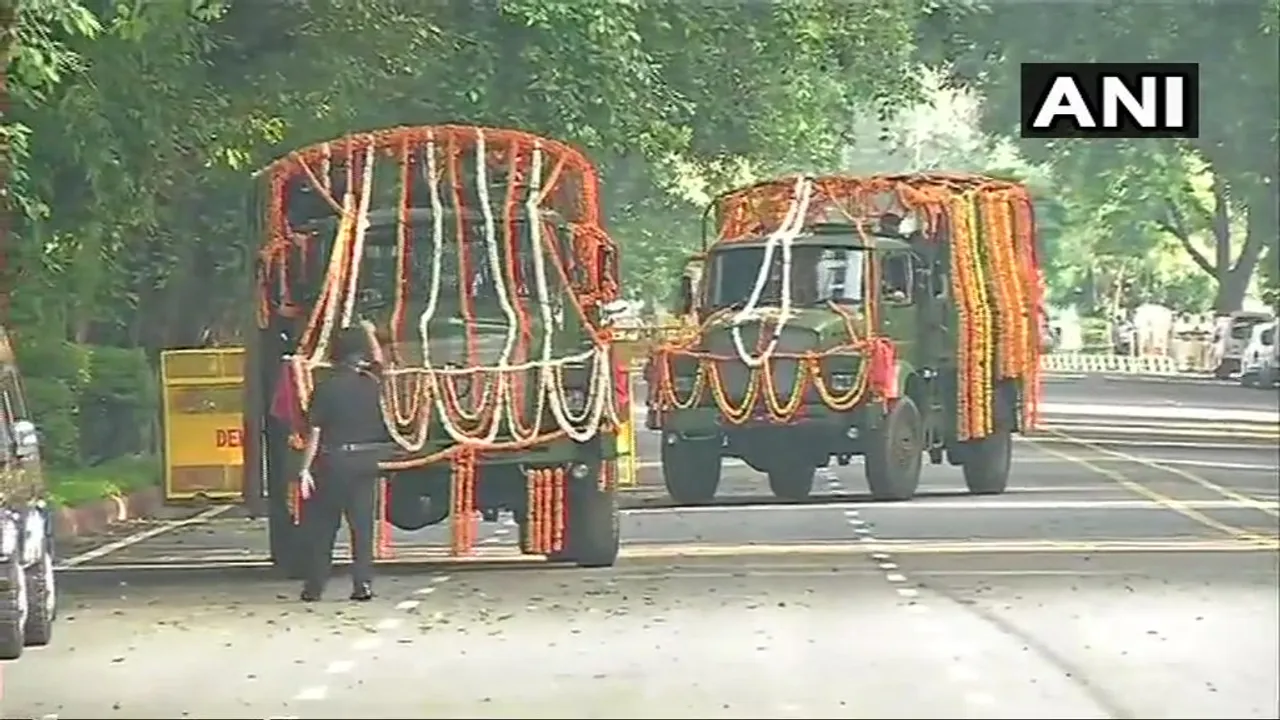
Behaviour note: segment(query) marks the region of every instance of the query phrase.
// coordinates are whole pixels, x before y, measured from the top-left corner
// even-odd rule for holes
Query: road
[[[964,496],[957,470],[928,466],[920,499],[908,504],[867,503],[858,464],[821,472],[822,502],[783,505],[769,500],[759,475],[737,464],[726,468],[721,504],[703,508],[671,508],[660,498],[655,436],[641,437],[641,481],[623,518],[625,555],[616,568],[591,571],[525,566],[389,564],[372,604],[351,605],[335,579],[334,600],[307,607],[295,603],[296,584],[277,581],[254,563],[264,544],[254,521],[219,518],[119,547],[63,570],[63,617],[54,644],[4,668],[3,710],[8,717],[173,718],[369,717],[828,718],[1280,718],[1280,560],[1276,547],[1280,506],[1275,394],[1213,382],[1065,377],[1046,381],[1043,429],[1017,447],[1012,489],[998,498]],[[510,525],[485,525],[483,556],[500,561],[512,554]],[[421,559],[431,552],[397,537],[399,560]]]

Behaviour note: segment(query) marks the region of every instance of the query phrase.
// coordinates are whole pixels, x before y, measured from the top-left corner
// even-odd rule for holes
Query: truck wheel
[[[812,491],[815,469],[810,463],[783,462],[768,470],[768,480],[770,489],[774,496],[780,499],[796,501],[800,501],[809,497]]]
[[[571,485],[565,543],[567,557],[583,568],[609,567],[615,565],[620,549],[620,518],[616,488],[601,489],[596,477],[581,481],[574,481]]]
[[[46,548],[41,561],[33,565],[26,573],[26,583],[28,591],[28,613],[24,628],[24,645],[34,647],[43,647],[51,641],[56,610],[56,583],[52,553]]]
[[[0,660],[14,660],[20,658],[23,653],[25,642],[24,634],[28,613],[28,597],[25,574],[16,555],[4,562],[3,575],[0,579]]]
[[[714,498],[721,477],[721,443],[719,439],[678,439],[673,443],[667,442],[669,436],[664,436],[661,451],[662,472],[665,486],[671,499],[678,504],[705,504]]]
[[[909,396],[903,396],[895,401],[877,429],[866,436],[865,462],[866,476],[872,499],[880,501],[904,501],[912,498],[918,487],[923,464],[924,436],[920,413],[914,401]]]
[[[991,495],[1005,493],[1010,472],[1013,440],[1011,430],[997,430],[983,439],[967,442],[962,469],[965,482],[970,493],[978,495]]]

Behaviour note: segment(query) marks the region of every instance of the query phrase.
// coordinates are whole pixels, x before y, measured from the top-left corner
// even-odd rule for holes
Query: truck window
[[[790,276],[791,302],[796,305],[806,306],[821,305],[829,302],[860,303],[865,296],[864,277],[865,249],[842,246],[797,245],[791,252]],[[712,309],[744,304],[752,297],[766,255],[762,246],[727,248],[714,253],[710,261],[707,288],[707,306]],[[776,248],[772,255],[759,301],[761,305],[776,306],[781,304],[783,266],[781,249]]]
[[[1240,318],[1233,321],[1230,328],[1230,335],[1233,340],[1247,340],[1255,326],[1265,321],[1261,318]]]
[[[1263,331],[1260,335],[1260,341],[1262,345],[1267,346],[1274,345],[1276,340],[1276,328],[1270,328]]]
[[[901,253],[887,253],[882,257],[881,269],[881,294],[882,300],[892,305],[908,305],[912,303],[913,269],[910,255]]]

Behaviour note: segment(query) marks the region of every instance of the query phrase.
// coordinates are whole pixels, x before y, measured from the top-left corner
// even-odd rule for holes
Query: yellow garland
[[[972,379],[978,402],[975,411],[976,432],[973,437],[984,437],[992,432],[994,364],[995,330],[991,315],[992,309],[987,281],[976,243],[978,238],[975,233],[971,238],[975,243],[971,248],[973,261],[971,267],[974,274],[973,290],[976,294],[976,313],[979,326],[976,338],[979,343],[979,356],[975,368],[976,375]],[[978,209],[976,197],[971,196],[965,208],[969,216],[970,227],[978,227]]]
[[[967,440],[972,436],[974,428],[973,409],[975,402],[970,381],[974,371],[975,344],[973,334],[975,323],[973,317],[973,296],[971,292],[970,266],[968,252],[972,244],[968,215],[963,210],[964,198],[954,197],[951,201],[951,229],[952,233],[951,252],[951,287],[959,318],[957,370],[957,435],[960,440]]]

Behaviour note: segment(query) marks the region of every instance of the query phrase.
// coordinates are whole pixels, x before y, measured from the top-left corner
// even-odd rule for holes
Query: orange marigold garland
[[[525,552],[547,555],[560,552],[564,549],[567,524],[568,500],[567,473],[563,467],[531,468],[526,472],[528,545]]]

